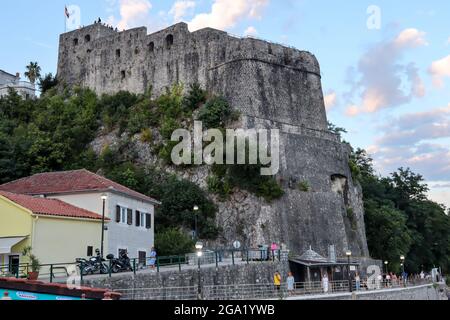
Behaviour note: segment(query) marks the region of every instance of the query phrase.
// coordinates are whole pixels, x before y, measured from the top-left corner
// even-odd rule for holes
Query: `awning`
[[[289,261],[293,263],[299,264],[308,267],[329,267],[340,266],[344,266],[348,265],[348,262],[320,262],[306,261],[298,259],[290,259]],[[350,266],[358,266],[361,264],[358,262],[350,262]]]
[[[28,237],[7,237],[5,238],[0,238],[0,254],[7,254],[11,253],[12,247],[19,243]]]

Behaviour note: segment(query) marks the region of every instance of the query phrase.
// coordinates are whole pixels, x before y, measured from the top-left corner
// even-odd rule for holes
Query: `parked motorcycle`
[[[96,256],[91,258],[88,260],[81,258],[82,259],[77,259],[77,261],[80,265],[80,270],[82,275],[84,276],[89,274],[93,274],[97,273],[104,274],[108,273],[108,266],[103,261],[107,261],[101,257],[100,250],[96,249]]]
[[[107,259],[110,260],[110,267],[112,272],[115,273],[131,271],[133,270],[130,259],[129,258],[127,252],[123,251],[125,252],[121,252],[119,257],[115,259],[114,255],[111,254],[107,256]]]

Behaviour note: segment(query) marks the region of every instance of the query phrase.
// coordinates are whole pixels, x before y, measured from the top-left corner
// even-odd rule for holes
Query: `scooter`
[[[108,273],[108,268],[104,261],[107,261],[101,257],[100,250],[96,249],[96,256],[89,259],[90,260],[82,259],[77,259],[77,261],[80,265],[80,270],[82,275],[84,276],[89,274],[93,274],[97,273],[104,274]]]
[[[116,273],[123,272],[132,271],[133,269],[131,265],[131,262],[127,254],[127,252],[121,252],[119,258],[115,258],[114,255],[111,254],[107,256],[107,259],[110,260],[110,266],[112,273]]]

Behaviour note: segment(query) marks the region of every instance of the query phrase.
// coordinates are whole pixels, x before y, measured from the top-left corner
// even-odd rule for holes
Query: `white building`
[[[103,203],[102,196],[106,196],[105,205],[105,216],[110,218],[105,235],[104,249],[105,255],[110,253],[117,256],[121,250],[127,250],[131,258],[140,258],[142,263],[150,254],[151,249],[154,245],[154,206],[161,204],[156,200],[86,170],[71,171],[39,174],[8,183],[0,186],[0,190],[21,194],[57,199],[86,210],[102,215],[103,211]],[[101,227],[99,231],[97,249],[101,247]]]
[[[18,73],[15,75],[10,74],[0,69],[0,97],[4,96],[8,94],[9,88],[13,88],[15,90],[24,98],[31,98],[35,97],[36,90],[35,85],[29,82],[24,81],[20,81],[20,74]]]

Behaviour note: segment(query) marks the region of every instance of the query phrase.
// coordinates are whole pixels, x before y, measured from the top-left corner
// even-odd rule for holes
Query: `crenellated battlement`
[[[305,125],[314,129],[326,130],[327,123],[321,86],[320,67],[315,57],[308,52],[253,38],[240,38],[223,31],[207,28],[190,33],[187,23],[179,23],[158,32],[147,34],[147,29],[142,27],[119,32],[98,23],[60,35],[58,71],[58,80],[70,86],[78,85],[88,87],[99,93],[113,93],[123,89],[140,94],[151,86],[156,95],[163,93],[166,88],[176,83],[182,83],[187,86],[193,83],[199,83],[209,91],[226,96],[233,107],[247,115],[298,125]]]

